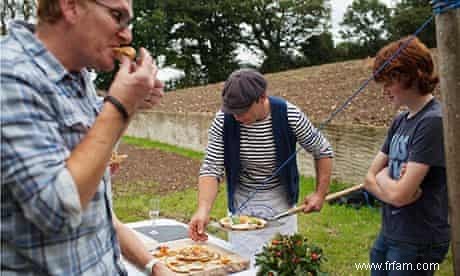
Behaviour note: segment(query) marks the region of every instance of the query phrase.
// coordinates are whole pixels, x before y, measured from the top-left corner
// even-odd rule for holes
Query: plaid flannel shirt
[[[112,210],[110,176],[107,170],[94,197],[85,210],[81,208],[78,193],[73,179],[66,166],[66,160],[72,151],[89,130],[102,107],[102,100],[96,96],[95,89],[85,69],[80,72],[68,72],[33,34],[33,26],[24,22],[16,21],[10,25],[9,35],[0,42],[2,51],[0,67],[1,71],[1,238],[1,275],[28,275],[118,275],[126,273],[120,258],[120,248],[112,222]]]

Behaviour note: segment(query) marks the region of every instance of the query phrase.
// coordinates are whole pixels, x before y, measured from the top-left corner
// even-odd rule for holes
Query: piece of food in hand
[[[125,154],[119,154],[116,152],[112,152],[112,154],[110,160],[110,164],[119,164],[125,159],[129,156]]]
[[[225,217],[219,220],[219,223],[224,227],[234,230],[253,230],[257,229],[264,228],[267,222],[264,220],[260,218],[243,215],[235,215],[237,216]]]
[[[116,47],[118,48],[113,48],[116,54],[116,58],[120,61],[122,56],[127,56],[130,60],[134,60],[136,57],[136,51],[134,48],[130,47]]]

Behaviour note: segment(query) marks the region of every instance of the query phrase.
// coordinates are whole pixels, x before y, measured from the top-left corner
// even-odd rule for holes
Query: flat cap
[[[222,106],[221,108],[223,112],[233,114],[240,114],[246,112],[257,99],[266,92],[267,82],[262,74],[252,69],[241,69],[232,73],[226,81],[222,93]]]

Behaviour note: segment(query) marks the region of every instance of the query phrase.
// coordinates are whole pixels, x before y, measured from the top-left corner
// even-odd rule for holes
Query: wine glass
[[[149,216],[152,222],[151,223],[152,227],[156,225],[156,221],[159,217],[160,211],[160,199],[158,198],[153,198],[149,200]]]

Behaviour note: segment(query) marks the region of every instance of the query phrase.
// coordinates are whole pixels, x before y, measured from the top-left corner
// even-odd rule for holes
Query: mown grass
[[[124,136],[122,139],[123,142],[131,145],[138,146],[144,148],[148,148],[161,150],[167,152],[175,153],[180,155],[186,157],[193,159],[200,160],[203,158],[204,154],[200,152],[195,151],[163,143],[142,138],[131,137],[129,136]]]
[[[380,209],[366,207],[358,209],[342,206],[325,204],[321,212],[307,215],[298,215],[299,232],[318,245],[322,247],[328,260],[324,265],[323,269],[333,275],[370,275],[369,271],[358,271],[355,267],[355,263],[365,263],[369,261],[368,252],[380,228]],[[196,208],[197,189],[187,189],[161,197],[161,216],[177,219],[184,222],[188,221]],[[155,195],[137,194],[119,196],[114,199],[115,211],[118,217],[124,222],[130,222],[147,219],[148,209],[148,200]],[[124,137],[123,142],[138,146],[154,148],[176,153],[193,158],[202,158],[202,153],[185,150],[172,146],[143,139]],[[225,186],[221,184],[218,196],[211,214],[211,219],[216,219],[226,215],[226,195]],[[444,261],[436,275],[453,275],[452,256],[450,252],[448,258]],[[314,190],[314,179],[301,177],[301,198]],[[348,185],[341,183],[332,183],[331,192],[340,190]],[[217,233],[219,237],[225,238],[225,233]]]

